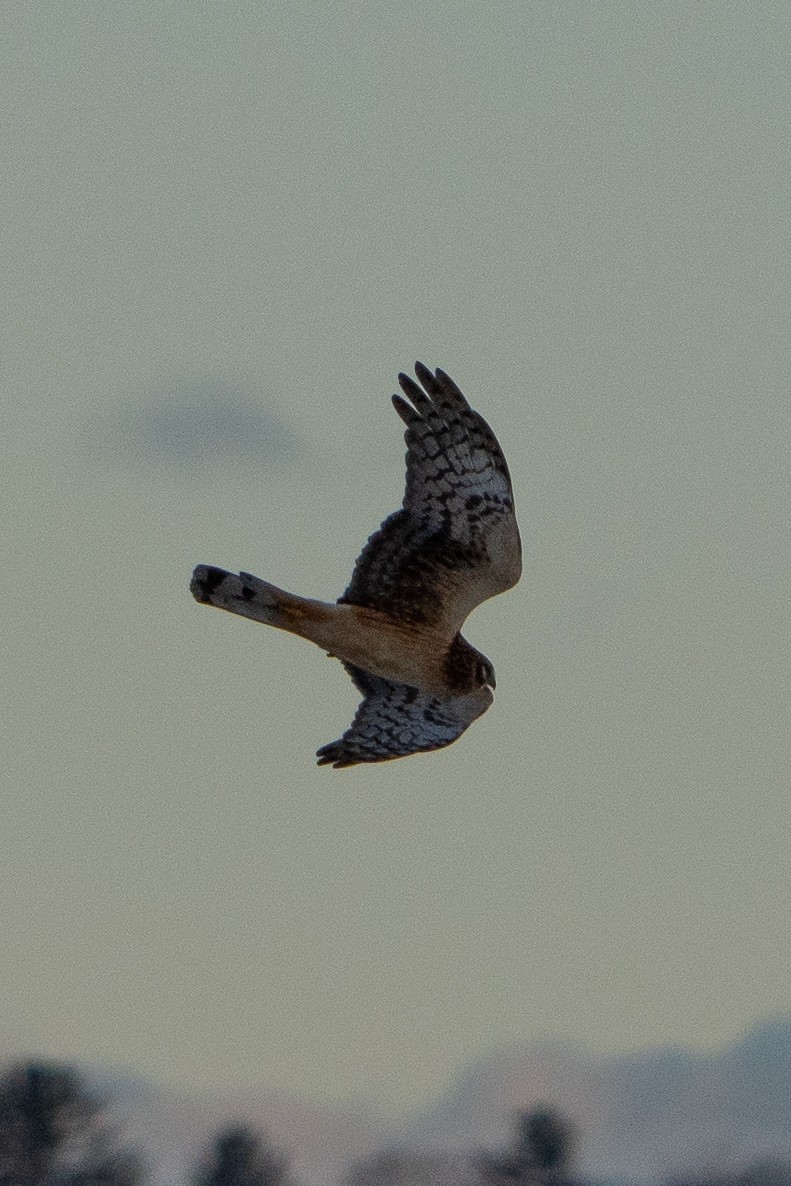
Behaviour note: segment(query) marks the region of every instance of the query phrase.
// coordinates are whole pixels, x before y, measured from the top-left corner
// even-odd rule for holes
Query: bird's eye
[[[481,685],[489,684],[494,688],[494,671],[492,666],[487,660],[479,660],[477,665],[476,674],[477,682]]]

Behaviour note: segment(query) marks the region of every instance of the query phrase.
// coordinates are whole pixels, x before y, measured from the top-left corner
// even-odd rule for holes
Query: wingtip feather
[[[392,402],[397,413],[403,422],[408,426],[415,420],[416,416],[415,408],[399,395],[392,395]]]
[[[340,742],[334,742],[327,745],[318,750],[316,755],[317,759],[317,766],[330,766],[336,769],[345,768],[356,764],[355,760],[345,757],[341,748]]]

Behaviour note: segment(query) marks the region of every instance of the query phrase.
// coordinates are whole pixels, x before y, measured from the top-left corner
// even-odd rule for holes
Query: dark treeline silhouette
[[[289,1174],[287,1159],[269,1145],[261,1134],[245,1124],[220,1130],[202,1165],[197,1168],[192,1180],[193,1186],[298,1186]]]
[[[572,1125],[555,1110],[548,1107],[539,1107],[520,1114],[517,1120],[513,1147],[505,1153],[497,1156],[483,1155],[479,1158],[478,1170],[480,1186],[572,1186],[571,1163],[575,1140]]]
[[[424,1154],[396,1149],[368,1157],[352,1168],[344,1181],[344,1186],[575,1186],[576,1181],[569,1176],[574,1140],[572,1126],[551,1108],[540,1108],[519,1114],[512,1148],[496,1155],[480,1153],[459,1157]]]
[[[143,1182],[141,1161],[133,1152],[122,1147],[107,1117],[108,1100],[88,1087],[78,1072],[62,1065],[30,1061],[13,1066],[0,1078],[0,1186],[137,1186]]]
[[[113,1122],[113,1102],[106,1092],[96,1090],[75,1067],[56,1063],[29,1061],[10,1066],[0,1076],[0,1186],[149,1186],[155,1170],[122,1140],[117,1123]],[[588,1179],[574,1174],[575,1131],[572,1123],[552,1107],[537,1107],[518,1114],[510,1147],[498,1152],[425,1153],[401,1148],[380,1151],[351,1166],[339,1179],[338,1186],[594,1186]],[[183,1179],[191,1186],[302,1186],[292,1174],[288,1158],[254,1127],[241,1123],[224,1126],[210,1140],[203,1156]],[[791,1186],[791,1163],[762,1160],[743,1170],[668,1176],[664,1186]]]

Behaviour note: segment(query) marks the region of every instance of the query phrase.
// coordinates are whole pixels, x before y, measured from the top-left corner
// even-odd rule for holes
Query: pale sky
[[[206,4],[185,0],[100,4],[52,1],[3,5],[1,153],[5,425],[2,437],[8,738],[0,848],[2,1051],[116,1062],[188,1089],[250,1084],[401,1109],[425,1103],[468,1061],[508,1042],[561,1038],[609,1052],[668,1042],[707,1046],[729,1041],[755,1019],[789,1009],[789,816],[791,229],[791,11],[787,3],[315,2]],[[341,667],[304,642],[193,603],[186,585],[196,562],[246,569],[305,595],[339,596],[363,541],[402,500],[403,428],[388,403],[397,372],[419,359],[448,370],[498,433],[511,466],[526,557],[522,585],[478,610],[465,632],[497,666],[497,703],[456,745],[437,754],[339,772],[315,767],[313,752],[347,728],[358,697]]]

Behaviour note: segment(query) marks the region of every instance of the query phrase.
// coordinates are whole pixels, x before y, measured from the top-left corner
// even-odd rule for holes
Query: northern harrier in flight
[[[493,432],[446,373],[415,364],[419,384],[403,373],[398,378],[406,399],[394,395],[393,405],[406,426],[406,488],[402,508],[390,516],[370,538],[357,561],[348,588],[335,604],[299,597],[247,573],[234,574],[205,564],[195,568],[190,587],[195,599],[302,636],[340,660],[364,697],[344,737],[318,749],[318,764],[344,767],[438,749],[452,743],[492,704],[495,679],[492,663],[465,640],[459,631],[470,612],[483,601],[514,586],[521,575],[521,548],[507,464]]]

